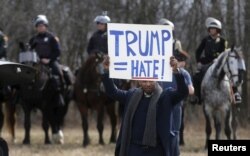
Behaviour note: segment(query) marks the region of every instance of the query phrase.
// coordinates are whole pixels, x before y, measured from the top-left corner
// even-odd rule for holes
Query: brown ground
[[[11,138],[6,129],[4,129],[2,137],[3,137],[8,141],[9,145],[10,152],[10,156],[113,156],[114,150],[115,145],[108,143],[110,135],[110,129],[108,125],[105,125],[104,138],[106,145],[102,146],[98,144],[98,134],[95,128],[95,120],[91,119],[90,133],[91,141],[91,145],[86,148],[82,148],[82,132],[80,122],[79,114],[75,113],[75,108],[73,107],[68,114],[66,119],[66,123],[64,131],[65,139],[65,143],[62,145],[43,145],[44,136],[43,132],[39,125],[40,125],[40,120],[37,124],[39,117],[39,115],[33,116],[32,120],[34,125],[31,131],[31,145],[27,146],[21,144],[23,137],[24,133],[21,123],[22,119],[18,119],[20,120],[16,128],[17,141],[15,144],[11,142]],[[183,147],[181,147],[181,156],[203,156],[207,155],[204,149],[205,135],[204,129],[203,116],[199,113],[193,113],[193,116],[189,114],[186,119],[185,140],[186,145]],[[237,133],[240,139],[250,139],[250,135],[249,126],[244,128],[239,128]],[[192,111],[186,110],[187,114],[192,113]],[[193,111],[201,108],[194,108]],[[214,134],[213,132],[212,138],[214,138]],[[197,117],[201,118],[198,121]],[[106,121],[107,124],[109,123]]]

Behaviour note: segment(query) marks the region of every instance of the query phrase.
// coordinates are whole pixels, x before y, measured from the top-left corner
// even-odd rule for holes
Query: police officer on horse
[[[185,62],[189,56],[189,54],[185,51],[182,49],[181,41],[175,38],[174,37],[173,44],[173,54],[178,61],[178,64],[182,67],[186,66],[185,65]],[[169,25],[173,30],[173,36],[174,34],[174,23],[167,19],[163,18],[161,20],[160,18],[159,24],[164,25]]]
[[[100,52],[104,54],[106,54],[108,53],[107,38],[107,23],[110,23],[111,21],[110,17],[108,16],[107,15],[107,11],[104,11],[102,15],[98,15],[94,20],[97,26],[97,30],[92,36],[89,41],[87,49],[88,54],[90,55],[94,52]]]
[[[63,81],[64,83],[63,74],[61,68],[60,69],[59,59],[61,52],[59,44],[59,39],[50,32],[48,30],[48,25],[49,23],[47,17],[44,15],[39,15],[35,18],[34,23],[37,33],[36,35],[35,35],[31,38],[29,43],[31,47],[31,49],[34,49],[38,55],[40,59],[40,62],[44,64],[49,66],[52,70],[52,74],[58,77],[60,81],[55,84],[58,91],[61,91],[63,88]]]
[[[198,103],[201,104],[201,97],[200,93],[201,83],[204,76],[206,72],[209,67],[218,56],[227,49],[227,42],[221,35],[222,25],[220,21],[214,18],[210,17],[208,18],[207,18],[205,23],[209,35],[202,39],[202,40],[196,51],[195,56],[197,63],[197,69],[198,69],[197,73],[193,76],[194,81],[195,93],[198,98]],[[236,103],[240,103],[241,99],[240,95],[237,91],[237,89],[234,89],[235,94],[235,99]]]

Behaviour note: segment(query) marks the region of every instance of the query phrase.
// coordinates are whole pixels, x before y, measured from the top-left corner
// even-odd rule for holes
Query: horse
[[[235,116],[232,116],[233,110],[234,101],[234,97],[232,93],[232,86],[239,86],[242,82],[239,78],[239,67],[240,63],[244,62],[242,57],[240,57],[238,48],[231,48],[221,53],[211,66],[208,69],[202,81],[201,88],[201,100],[203,104],[203,110],[206,122],[206,137],[205,148],[207,148],[208,142],[210,138],[212,131],[211,122],[213,118],[216,132],[216,140],[220,139],[220,134],[223,121],[224,123],[224,129],[227,139],[231,139],[231,135],[232,129],[234,134],[234,139],[236,136],[236,123]]]
[[[62,144],[64,143],[62,130],[61,130],[63,122],[64,117],[67,111],[69,100],[70,87],[68,86],[61,92],[56,89],[55,84],[59,80],[54,76],[52,75],[51,70],[48,66],[39,62],[36,52],[30,50],[25,47],[23,43],[20,43],[21,52],[19,55],[19,61],[24,64],[29,65],[37,69],[36,80],[27,85],[23,85],[21,84],[17,86],[17,94],[16,94],[18,101],[21,105],[24,111],[25,116],[24,117],[24,121],[25,135],[23,140],[23,144],[30,144],[30,133],[31,123],[30,119],[31,111],[36,108],[40,109],[42,113],[42,127],[45,133],[45,138],[44,143],[49,144],[53,143]],[[52,133],[52,143],[50,139],[48,130],[51,125]]]
[[[104,88],[102,85],[102,78],[100,70],[101,65],[103,58],[103,54],[96,52],[94,54],[90,55],[86,61],[83,65],[78,71],[78,73],[76,77],[76,81],[74,87],[74,99],[79,109],[81,116],[82,121],[83,137],[83,147],[86,147],[90,143],[90,139],[88,133],[88,109],[96,110],[97,114],[97,127],[99,134],[99,144],[104,144],[103,135],[103,131],[104,127],[103,123],[105,107],[108,114],[110,118],[111,128],[111,133],[110,142],[112,143],[116,142],[116,129],[117,119],[115,111],[115,101],[107,97],[104,92]]]

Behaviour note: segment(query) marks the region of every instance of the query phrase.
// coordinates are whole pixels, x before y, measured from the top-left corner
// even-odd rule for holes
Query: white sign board
[[[124,24],[108,23],[108,51],[110,59],[110,78],[138,80],[161,81],[172,81],[172,71],[169,62],[172,55],[173,43],[172,30],[170,26],[164,25],[153,25],[131,24]]]

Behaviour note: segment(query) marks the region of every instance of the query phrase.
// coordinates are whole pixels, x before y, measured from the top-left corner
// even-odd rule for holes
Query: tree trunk
[[[250,9],[249,11],[250,5],[250,1],[245,1],[245,28],[244,32],[245,32],[244,38],[244,42],[243,51],[246,63],[246,65],[247,71],[246,71],[244,83],[245,83],[243,86],[243,103],[241,107],[242,112],[241,115],[242,119],[244,120],[249,119],[250,115],[249,117],[250,110],[248,97],[250,97],[250,91],[249,93],[250,87],[250,68],[248,68],[248,67],[250,63],[250,58],[249,60],[250,54],[249,56],[249,51],[248,51],[250,47],[249,48],[250,32],[250,26],[249,28],[250,22]]]

